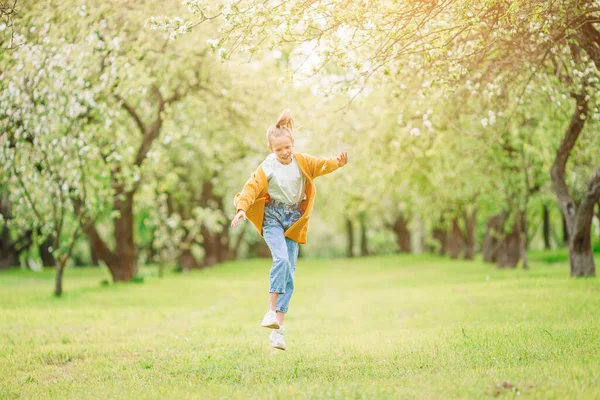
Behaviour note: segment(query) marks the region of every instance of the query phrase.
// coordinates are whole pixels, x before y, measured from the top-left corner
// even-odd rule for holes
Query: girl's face
[[[271,138],[269,148],[275,154],[278,161],[282,164],[288,164],[292,161],[292,156],[294,143],[293,139],[285,135],[279,137]]]

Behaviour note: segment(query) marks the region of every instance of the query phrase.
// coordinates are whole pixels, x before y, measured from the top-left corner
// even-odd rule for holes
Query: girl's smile
[[[278,161],[282,164],[286,165],[291,162],[291,158],[293,151],[293,147],[294,143],[293,139],[287,136],[273,137],[270,142],[269,149],[275,154]]]

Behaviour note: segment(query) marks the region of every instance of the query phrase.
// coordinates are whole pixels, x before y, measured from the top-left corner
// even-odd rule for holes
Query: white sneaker
[[[278,329],[273,329],[269,337],[272,343],[271,342],[272,347],[282,350],[286,350],[286,345],[284,339],[284,330],[285,329],[282,328]]]
[[[261,326],[264,327],[272,329],[279,329],[280,327],[279,323],[276,317],[276,313],[277,312],[269,310],[265,315],[261,323]]]

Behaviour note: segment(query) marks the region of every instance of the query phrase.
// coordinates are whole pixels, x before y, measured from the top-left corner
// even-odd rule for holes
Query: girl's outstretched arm
[[[314,178],[330,173],[343,166],[348,162],[348,156],[347,152],[342,152],[337,157],[327,158],[317,157],[308,155],[304,155],[308,163],[308,167],[311,174],[313,179]]]

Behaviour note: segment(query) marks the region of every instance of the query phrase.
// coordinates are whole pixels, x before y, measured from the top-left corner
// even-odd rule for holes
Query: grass
[[[233,263],[187,275],[169,274],[161,280],[148,272],[144,284],[100,285],[109,276],[104,269],[68,269],[65,274],[65,296],[60,299],[52,298],[53,271],[39,273],[15,271],[0,274],[0,399],[86,398],[137,399],[277,398],[406,399],[482,398],[583,399],[600,398],[600,324],[599,320],[600,284],[597,279],[569,279],[567,263],[532,262],[531,270],[498,270],[478,262],[452,261],[433,257],[390,256],[347,260],[299,260],[297,286],[286,323],[288,351],[270,349],[267,330],[258,326],[267,305],[268,261],[255,260]]]

